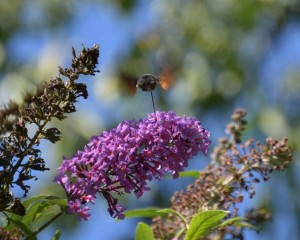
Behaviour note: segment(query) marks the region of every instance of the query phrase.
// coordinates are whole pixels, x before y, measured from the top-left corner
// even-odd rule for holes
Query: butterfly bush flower
[[[184,116],[177,116],[173,111],[169,112],[156,112],[148,115],[148,118],[137,121],[124,121],[115,128],[108,131],[103,132],[100,136],[92,137],[89,143],[85,146],[83,151],[79,151],[70,160],[64,159],[54,180],[63,187],[68,197],[69,213],[76,213],[79,219],[88,220],[90,216],[89,209],[86,205],[89,202],[93,204],[96,198],[97,193],[103,196],[108,202],[108,210],[111,216],[115,218],[123,219],[125,208],[118,203],[117,195],[134,192],[138,199],[145,191],[149,190],[146,183],[154,178],[159,179],[166,173],[171,173],[173,178],[177,178],[179,174],[184,168],[188,166],[188,160],[195,156],[200,152],[206,154],[210,142],[208,138],[210,133],[204,129],[196,118]]]

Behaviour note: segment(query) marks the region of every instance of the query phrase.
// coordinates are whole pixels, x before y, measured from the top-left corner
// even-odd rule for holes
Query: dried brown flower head
[[[0,239],[3,240],[17,240],[21,239],[22,236],[23,238],[23,234],[20,229],[16,228],[12,228],[11,230],[5,230],[4,228],[0,227]]]
[[[216,209],[231,210],[231,216],[237,216],[239,211],[237,204],[243,201],[246,192],[251,199],[255,194],[255,188],[254,184],[258,183],[262,180],[266,181],[274,170],[282,172],[292,160],[290,149],[287,145],[287,139],[275,140],[271,138],[267,138],[265,143],[255,142],[252,138],[242,143],[241,136],[246,127],[246,122],[244,119],[246,111],[242,109],[237,109],[232,116],[232,122],[227,125],[226,132],[229,134],[229,138],[220,138],[218,144],[215,148],[211,156],[211,163],[201,172],[200,177],[192,184],[187,187],[186,191],[175,192],[171,199],[172,208],[180,213],[189,220],[201,210]],[[158,217],[153,219],[152,227],[154,231],[156,239],[172,239],[185,225],[182,220],[175,216],[170,214],[168,218],[164,219]],[[242,228],[236,228],[232,226],[211,234],[207,239],[222,239],[227,234],[231,235],[232,239],[242,239]],[[269,213],[260,211],[253,209],[244,216],[251,222],[258,223],[270,218]]]
[[[53,143],[59,141],[61,137],[61,132],[56,128],[47,128],[46,125],[54,118],[61,120],[65,119],[69,113],[76,112],[75,103],[80,96],[86,99],[88,95],[85,83],[76,82],[80,75],[94,75],[99,71],[95,69],[98,63],[99,51],[99,46],[95,45],[91,48],[87,48],[83,47],[81,53],[77,56],[73,48],[72,68],[64,68],[59,67],[59,73],[65,77],[68,81],[64,81],[61,76],[51,79],[50,82],[41,84],[34,93],[27,93],[24,97],[23,103],[19,105],[11,101],[7,106],[0,110],[0,207],[0,211],[9,211],[22,216],[26,212],[19,199],[15,198],[11,189],[15,186],[20,187],[24,192],[25,197],[30,188],[25,182],[36,177],[32,174],[33,170],[40,171],[50,170],[45,165],[45,161],[41,156],[41,152],[37,147],[42,139],[46,139]],[[28,124],[34,125],[37,129],[31,137],[28,133]]]

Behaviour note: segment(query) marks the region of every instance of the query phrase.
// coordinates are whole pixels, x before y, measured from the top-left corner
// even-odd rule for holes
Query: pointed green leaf
[[[58,230],[56,231],[54,237],[50,240],[59,240],[61,235],[61,234],[60,230]]]
[[[30,207],[30,205],[34,204],[40,201],[42,201],[49,195],[37,195],[39,196],[35,196],[31,198],[27,199],[24,201],[22,203],[26,209]]]
[[[28,225],[35,221],[35,219],[49,208],[53,205],[52,204],[48,202],[38,202],[34,204],[32,202],[32,205],[27,211],[25,216],[23,217],[22,222],[23,222]]]
[[[235,217],[233,218],[227,219],[227,220],[221,223],[218,227],[219,229],[219,227],[221,228],[226,226],[231,225],[237,222],[241,221],[245,221],[247,219],[240,217]]]
[[[23,217],[19,219],[26,224],[29,224],[33,222],[38,217],[45,212],[47,212],[49,208],[51,208],[56,205],[57,206],[61,206],[59,207],[64,208],[68,205],[66,199],[61,199],[55,196],[47,195],[40,195],[32,198],[28,199],[23,202],[26,208],[26,215]]]
[[[248,222],[242,221],[237,221],[239,222],[235,222],[234,225],[234,226],[238,227],[249,228],[257,231],[261,230],[259,228]]]
[[[201,173],[199,172],[201,171],[195,170],[191,170],[189,171],[185,171],[179,172],[179,176],[178,178],[186,177],[199,178]],[[173,178],[172,177],[172,175],[168,175],[164,178],[169,179]]]
[[[193,217],[190,223],[189,228],[186,235],[185,240],[198,240],[205,236],[208,233],[213,230],[218,226],[220,222],[228,213],[228,212],[220,210],[209,210],[207,211],[200,212],[200,213]]]
[[[192,170],[188,171],[183,171],[179,173],[179,178],[184,177],[188,177],[199,178],[200,176],[200,171],[195,170]]]
[[[56,215],[62,211],[67,206],[67,202],[65,199],[61,199],[55,196],[47,195],[39,195],[26,200],[22,203],[25,205],[26,209],[26,213],[24,216],[20,216],[13,214],[9,214],[9,215],[12,219],[17,220],[28,226],[34,231],[51,219]]]
[[[144,223],[140,222],[137,227],[135,236],[135,240],[154,240],[154,235],[152,230],[150,226]]]
[[[22,203],[26,210],[26,212],[25,216],[16,215],[11,213],[9,213],[9,216],[14,219],[21,221],[26,224],[29,224],[31,219],[28,222],[27,218],[31,218],[32,217],[31,213],[28,217],[28,212],[29,214],[31,208],[36,204],[44,200],[46,196],[47,195],[39,195],[31,198],[27,199],[24,201]],[[24,218],[26,219],[24,222]]]
[[[129,210],[125,212],[125,217],[129,218],[130,217],[152,217],[150,218],[157,216],[165,217],[169,214],[165,213],[162,213],[158,212],[159,208],[147,208],[143,209],[137,209]]]
[[[67,207],[68,205],[67,199],[63,199],[58,198],[54,199],[47,199],[48,201],[54,204],[58,205],[62,207]]]
[[[37,214],[35,219],[32,223],[31,225],[32,229],[37,229],[42,225],[49,221],[59,214],[60,214],[61,210],[59,206],[55,205],[51,207],[44,211],[39,214]]]
[[[55,196],[49,195],[40,195],[27,199],[24,201],[22,203],[26,209],[31,207],[33,205],[39,202],[45,201],[48,202],[52,202],[53,204],[57,204],[61,206],[67,206],[67,201],[66,199],[62,199]]]

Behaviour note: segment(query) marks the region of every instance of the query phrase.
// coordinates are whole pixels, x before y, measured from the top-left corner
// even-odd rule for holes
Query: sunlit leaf
[[[255,226],[248,222],[242,221],[237,221],[239,222],[235,222],[233,225],[237,227],[240,227],[252,229],[257,231],[261,230],[259,228]]]
[[[147,208],[143,209],[137,209],[129,210],[125,212],[125,217],[129,218],[136,217],[152,217],[150,218],[157,216],[166,217],[168,215],[167,213],[159,212],[160,209],[158,208]]]
[[[59,240],[61,235],[61,234],[60,230],[58,230],[56,231],[54,237],[50,240]]]
[[[152,230],[150,226],[144,223],[140,222],[137,227],[135,236],[135,240],[152,240],[154,239],[154,235]]]
[[[38,214],[37,215],[35,219],[32,223],[32,228],[35,229],[36,229],[47,222],[48,222],[52,219],[59,214],[60,214],[61,210],[58,206],[51,206],[51,208],[48,208]]]
[[[240,217],[233,217],[235,218],[231,218],[221,223],[218,227],[223,228],[221,227],[225,227],[229,225],[232,225],[238,222],[244,221],[247,219]]]
[[[193,218],[190,223],[189,228],[186,234],[185,240],[198,240],[205,236],[205,235],[213,230],[217,227],[219,226],[220,222],[228,213],[228,212],[220,210],[207,210],[209,211],[204,211],[199,213],[195,216]]]
[[[199,178],[200,176],[200,171],[195,170],[191,170],[189,171],[185,171],[179,172],[179,177],[177,178],[190,177],[195,178]],[[171,179],[172,177],[172,175],[168,175],[164,178]]]

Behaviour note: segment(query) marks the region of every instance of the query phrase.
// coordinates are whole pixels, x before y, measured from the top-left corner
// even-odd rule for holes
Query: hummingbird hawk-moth
[[[168,90],[171,84],[170,78],[166,78],[162,77],[159,78],[151,74],[145,74],[138,78],[136,86],[137,88],[141,88],[144,91],[152,91],[157,87],[155,86],[160,85],[164,90]]]

